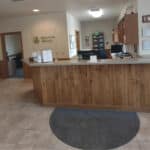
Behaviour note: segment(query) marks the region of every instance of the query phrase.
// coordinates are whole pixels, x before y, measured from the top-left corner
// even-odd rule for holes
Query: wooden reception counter
[[[40,100],[43,105],[58,107],[69,107],[86,108],[111,109],[120,110],[143,111],[150,111],[150,60],[146,59],[138,58],[139,59],[123,60],[102,60],[95,63],[91,63],[87,61],[79,61],[75,60],[69,61],[63,61],[52,63],[43,64],[35,63],[30,63],[27,61],[24,62],[29,65],[32,69],[32,74],[35,93]]]

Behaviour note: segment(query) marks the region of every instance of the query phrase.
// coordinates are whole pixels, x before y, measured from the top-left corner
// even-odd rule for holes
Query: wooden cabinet
[[[137,45],[139,41],[138,40],[138,15],[136,14],[128,14],[130,15],[125,15],[124,17],[119,23],[117,27],[117,33],[115,32],[112,34],[116,33],[114,34],[118,34],[118,42],[126,44],[132,44]],[[113,35],[113,37],[115,36],[117,35]]]
[[[113,29],[112,37],[113,41],[113,43],[118,43],[119,42],[118,29],[119,28],[114,28],[116,29]]]
[[[139,40],[138,42],[138,16],[137,14],[134,14],[130,15],[126,15],[124,19],[124,43],[127,44],[138,44]]]
[[[124,22],[125,21],[121,20],[118,25],[118,33],[119,41],[120,43],[124,43]]]

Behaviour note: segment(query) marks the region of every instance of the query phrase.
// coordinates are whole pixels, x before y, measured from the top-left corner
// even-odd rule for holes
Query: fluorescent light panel
[[[37,9],[34,9],[31,11],[35,12],[39,12],[41,10]]]
[[[88,11],[91,16],[95,18],[100,18],[104,13],[102,9],[91,9]]]

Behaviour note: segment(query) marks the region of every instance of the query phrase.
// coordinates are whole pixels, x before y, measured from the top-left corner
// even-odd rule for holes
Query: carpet
[[[117,148],[125,144],[126,144],[134,138],[138,132],[140,126],[140,122],[138,117],[136,113],[129,112],[111,111],[88,110],[72,109],[55,109],[50,118],[50,119],[49,123],[52,130],[56,137],[66,144],[71,146],[77,148],[85,150],[107,150]]]

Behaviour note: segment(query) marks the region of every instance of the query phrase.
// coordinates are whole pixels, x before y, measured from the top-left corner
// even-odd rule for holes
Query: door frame
[[[2,60],[0,62],[1,66],[0,64],[1,74],[0,78],[1,77],[2,78],[8,78],[8,64],[7,55],[5,49],[6,49],[5,46],[5,42],[3,34],[0,34],[1,38],[1,42],[0,40],[2,48]]]
[[[23,44],[22,36],[22,32],[20,31],[16,31],[18,32],[12,32],[0,33],[1,39],[2,49],[3,57],[3,61],[1,62],[3,67],[0,68],[3,70],[3,74],[2,77],[5,78],[9,78],[8,63],[7,52],[6,52],[5,37],[7,35],[12,35],[16,34],[20,35],[21,46],[22,48],[22,54],[24,58]],[[24,70],[24,65],[23,68]]]
[[[76,44],[77,50],[78,52],[81,48],[80,33],[80,31],[78,30],[75,31],[76,39]]]

